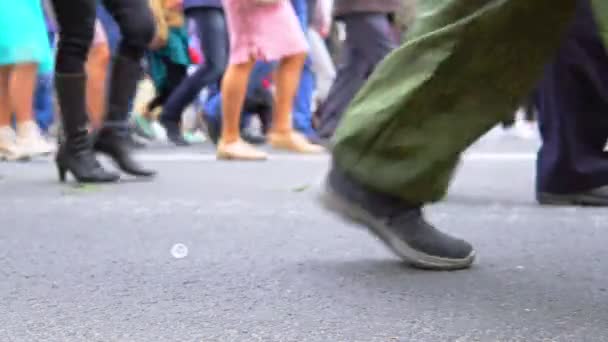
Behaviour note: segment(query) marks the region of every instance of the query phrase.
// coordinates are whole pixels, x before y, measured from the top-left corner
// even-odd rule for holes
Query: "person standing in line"
[[[255,160],[267,159],[267,155],[244,142],[240,136],[240,118],[248,84],[249,76],[257,60],[270,61],[280,60],[276,75],[276,98],[271,130],[268,135],[270,145],[278,149],[283,149],[300,153],[319,153],[323,151],[321,147],[310,143],[305,136],[295,131],[293,127],[292,116],[293,103],[308,48],[305,36],[292,7],[288,2],[281,0],[274,1],[262,0],[253,1],[245,0],[225,0],[224,4],[227,16],[230,35],[230,63],[222,82],[222,110],[223,114],[221,138],[217,148],[218,159]]]
[[[154,171],[144,168],[134,159],[129,143],[128,121],[130,102],[135,93],[141,72],[140,62],[154,35],[154,22],[146,0],[104,0],[105,7],[113,16],[120,27],[123,38],[113,62],[105,116],[103,125],[92,142],[88,132],[88,119],[86,103],[86,83],[85,64],[94,35],[96,12],[96,0],[52,0],[60,31],[55,72],[55,83],[64,133],[56,159],[60,180],[64,182],[68,171],[80,182],[94,183],[105,182],[116,182],[120,175],[105,170],[95,158],[94,151],[109,155],[124,172],[138,177],[149,177],[155,175]]]
[[[396,42],[392,39],[392,29],[388,15],[399,11],[402,6],[402,0],[335,0],[334,15],[336,19],[344,22],[346,27],[346,39],[343,54],[343,61],[338,69],[336,79],[330,90],[327,100],[321,105],[316,114],[317,118],[319,135],[324,139],[328,139],[332,137],[343,113],[350,102],[380,61],[396,46]],[[405,0],[410,2],[414,0]]]

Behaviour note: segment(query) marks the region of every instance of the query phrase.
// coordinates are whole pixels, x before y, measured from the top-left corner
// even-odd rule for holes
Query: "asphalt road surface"
[[[53,166],[48,160],[0,164],[0,341],[387,341],[608,341],[608,210],[585,208],[542,208],[534,203],[534,142],[489,138],[467,154],[446,202],[428,208],[430,219],[446,231],[470,239],[477,247],[479,260],[471,270],[454,272],[428,272],[411,269],[399,262],[366,232],[346,224],[321,210],[315,202],[315,192],[329,161],[326,157],[301,157],[280,154],[267,163],[217,163],[207,146],[182,149],[153,148],[142,152],[141,157],[161,172],[154,182],[139,182],[128,179],[118,185],[78,187],[58,184]],[[172,247],[181,243],[189,250],[178,249],[174,257]]]

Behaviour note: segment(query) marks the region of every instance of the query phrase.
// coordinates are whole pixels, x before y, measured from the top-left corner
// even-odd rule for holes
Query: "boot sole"
[[[366,227],[368,231],[378,238],[395,254],[407,263],[417,268],[433,270],[455,270],[469,268],[475,260],[476,254],[474,250],[465,258],[459,259],[446,258],[430,255],[415,249],[386,228],[383,222],[372,216],[364,210],[356,205],[347,201],[333,191],[329,185],[325,185],[325,189],[319,194],[319,201],[324,208],[336,214],[348,222],[357,224]]]
[[[608,198],[591,195],[580,194],[570,195],[565,195],[546,193],[538,193],[537,196],[537,202],[542,205],[553,206],[588,206],[603,207],[608,206]]]

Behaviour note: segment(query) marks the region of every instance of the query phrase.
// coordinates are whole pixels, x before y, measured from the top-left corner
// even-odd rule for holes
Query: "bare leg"
[[[86,98],[88,110],[90,118],[91,127],[94,129],[99,129],[103,121],[105,112],[106,86],[107,73],[110,61],[110,52],[107,43],[101,43],[94,46],[90,49],[86,66],[87,77],[86,92]]]
[[[319,153],[323,151],[321,147],[316,145],[310,144],[306,138],[298,133],[294,132],[292,124],[292,115],[293,103],[299,83],[302,70],[306,58],[306,54],[299,54],[286,57],[282,59],[277,71],[276,78],[277,89],[275,103],[276,101],[275,110],[273,114],[273,126],[269,135],[269,140],[271,145],[276,148],[302,153]]]
[[[272,131],[275,133],[288,133],[292,131],[292,117],[293,101],[298,87],[303,66],[306,58],[306,54],[300,54],[286,57],[280,62],[276,76],[276,84],[277,86],[275,102],[275,110],[273,114],[273,126]]]
[[[15,132],[11,126],[11,120],[13,109],[11,98],[11,83],[11,79],[16,68],[15,65],[0,67],[0,159],[15,160],[24,158],[26,156],[17,145]]]
[[[28,156],[46,155],[52,153],[55,149],[53,145],[43,139],[38,125],[34,119],[33,100],[36,86],[37,78],[38,65],[32,63],[16,65],[11,73],[9,89],[12,108],[16,118],[17,134],[16,142],[20,149]]]
[[[255,64],[255,60],[246,63],[237,65],[230,65],[227,69],[223,78],[221,87],[222,101],[222,110],[223,114],[221,139],[223,143],[228,144],[236,142],[240,139],[240,130],[239,128],[241,113],[246,93],[249,76]]]
[[[28,64],[19,64],[14,66],[10,76],[9,85],[9,92],[12,105],[11,107],[15,114],[17,124],[33,121],[33,99],[37,78],[37,64],[30,63]]]
[[[221,138],[217,150],[218,159],[255,160],[262,160],[267,158],[266,154],[257,150],[240,139],[240,118],[246,94],[249,76],[255,64],[254,59],[249,62],[237,65],[230,65],[227,69],[223,79],[221,92],[222,96],[222,109],[223,113]]]
[[[12,68],[11,66],[4,66],[0,68],[0,127],[10,126],[11,110],[9,92],[9,79]]]

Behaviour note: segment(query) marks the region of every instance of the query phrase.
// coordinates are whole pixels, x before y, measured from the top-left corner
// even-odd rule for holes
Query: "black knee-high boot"
[[[60,105],[64,136],[61,140],[56,160],[60,181],[64,182],[68,171],[80,182],[87,183],[115,182],[119,179],[119,175],[105,171],[95,158],[87,127],[88,117],[86,110],[85,99],[86,76],[82,74],[55,74],[55,84],[57,96]]]
[[[95,150],[108,155],[113,159],[123,172],[136,176],[149,177],[155,175],[155,171],[147,169],[140,165],[134,158],[128,142],[129,135],[128,126],[129,104],[132,97],[135,93],[141,70],[140,64],[128,57],[118,56],[114,61],[111,77],[111,84],[109,92],[108,109],[103,128],[99,132],[95,144]]]

